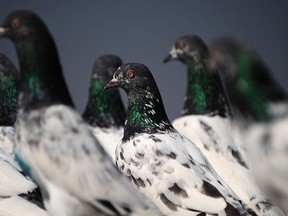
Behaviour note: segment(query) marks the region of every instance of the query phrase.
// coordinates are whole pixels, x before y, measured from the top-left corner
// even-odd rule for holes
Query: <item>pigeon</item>
[[[166,114],[159,90],[151,72],[145,65],[138,63],[128,63],[122,65],[115,72],[110,82],[106,84],[105,89],[116,87],[123,88],[128,97],[128,104],[126,120],[124,126],[124,135],[121,142],[116,146],[116,164],[121,171],[129,178],[131,182],[142,194],[153,202],[160,210],[165,215],[249,215],[255,215],[254,211],[247,208],[227,185],[218,175],[196,145],[187,138],[179,133],[171,124]]]
[[[95,136],[106,151],[111,157],[114,162],[115,160],[115,149],[117,144],[121,139],[123,135],[123,127],[125,119],[126,114],[124,106],[118,89],[115,89],[108,92],[104,92],[103,88],[106,83],[111,79],[113,74],[118,67],[122,64],[122,60],[118,56],[114,55],[102,55],[95,61],[91,77],[91,80],[89,92],[89,97],[83,116],[84,120],[90,124],[93,132]]]
[[[14,42],[20,64],[21,80],[23,86],[20,90],[25,103],[19,104],[17,121],[15,127],[16,138],[15,157],[22,168],[39,186],[43,195],[45,206],[49,215],[66,216],[86,216],[96,215],[115,216],[123,215],[127,216],[134,215],[158,215],[154,211],[154,206],[144,199],[131,185],[125,176],[118,170],[92,133],[88,125],[78,113],[73,109],[73,102],[69,94],[61,69],[56,46],[48,29],[40,17],[33,12],[25,10],[18,10],[9,14],[0,28],[1,36],[9,38]]]
[[[177,39],[170,52],[163,62],[174,60],[178,60],[184,63],[187,67],[188,83],[186,96],[183,110],[180,117],[174,120],[172,124],[177,130],[195,143],[206,157],[212,166],[219,175],[237,195],[237,196],[259,215],[285,215],[282,211],[272,203],[259,187],[252,173],[249,160],[247,158],[247,152],[242,145],[237,145],[234,140],[232,126],[232,118],[230,109],[222,83],[218,71],[211,72],[209,66],[209,51],[208,47],[200,37],[195,35],[186,35]]]
[[[287,94],[280,85],[273,77],[268,67],[263,61],[255,49],[240,39],[235,37],[230,37],[226,36],[214,41],[211,50],[211,68],[218,68],[221,73],[222,78],[227,90],[228,95],[235,118],[234,125],[237,137],[243,142],[247,149],[249,158],[256,178],[263,191],[270,195],[273,199],[278,204],[288,213],[288,172],[287,168],[288,164],[288,137],[286,134],[288,122],[288,99]]]
[[[16,163],[13,152],[15,143],[15,135],[14,124],[16,120],[17,112],[17,103],[19,80],[19,72],[9,59],[4,54],[0,53],[0,186],[0,216],[46,216],[46,213],[40,191],[34,182],[26,176],[24,174],[18,164]]]

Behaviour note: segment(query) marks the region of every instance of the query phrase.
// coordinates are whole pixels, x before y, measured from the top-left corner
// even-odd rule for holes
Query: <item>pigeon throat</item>
[[[62,103],[66,105],[73,106],[73,103],[69,93],[62,73],[62,69],[59,60],[58,55],[53,39],[47,36],[42,38],[33,38],[34,40],[21,41],[16,43],[16,47],[17,53],[19,60],[22,79],[20,90],[23,94],[26,101],[20,104],[26,108],[30,107],[34,107],[45,106],[57,103]]]
[[[125,109],[121,99],[121,97],[117,89],[112,89],[109,91],[104,92],[103,88],[106,84],[101,81],[95,79],[91,81],[90,87],[88,103],[84,112],[83,117],[89,124],[93,126],[97,126],[106,128],[114,126],[115,127],[119,127],[124,125],[125,117]]]
[[[188,68],[187,76],[188,74],[188,80],[186,96],[183,109],[181,114],[182,116],[189,115],[204,115],[202,114],[214,115],[227,116],[227,112],[228,108],[226,97],[224,91],[219,74],[208,73],[204,63],[198,61],[192,68]]]
[[[150,91],[146,91],[139,95],[140,94],[134,95],[131,93],[128,94],[128,110],[126,119],[124,127],[124,136],[123,141],[128,140],[136,134],[139,133],[146,133],[151,134],[158,133],[162,133],[173,128],[166,114],[162,101],[161,97],[155,97]]]

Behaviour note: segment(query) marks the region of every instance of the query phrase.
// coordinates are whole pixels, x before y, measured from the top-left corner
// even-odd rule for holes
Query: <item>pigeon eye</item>
[[[21,22],[17,19],[14,19],[11,24],[13,28],[17,29],[21,26]]]
[[[176,46],[177,49],[184,49],[185,47],[185,43],[181,41],[182,42],[179,42]]]
[[[130,79],[133,79],[135,76],[135,71],[131,70],[128,70],[126,74],[126,77]]]

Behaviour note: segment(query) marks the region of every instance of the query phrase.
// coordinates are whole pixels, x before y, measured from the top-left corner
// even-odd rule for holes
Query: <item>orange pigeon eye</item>
[[[133,79],[134,78],[136,74],[135,71],[131,70],[128,70],[126,74],[126,77],[130,79]]]

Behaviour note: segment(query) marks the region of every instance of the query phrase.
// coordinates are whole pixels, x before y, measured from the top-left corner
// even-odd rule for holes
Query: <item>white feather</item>
[[[14,159],[13,151],[14,147],[15,139],[14,127],[1,127],[0,130],[0,188],[0,197],[2,197],[0,200],[0,216],[34,216],[38,215],[43,216],[48,214],[42,209],[35,204],[17,195],[23,194],[27,194],[37,188],[34,182],[33,182],[28,178],[23,175],[19,166]]]
[[[107,128],[95,127],[91,127],[93,134],[105,150],[112,159],[113,163],[115,160],[115,150],[117,145],[121,140],[123,136],[123,127],[115,127]]]
[[[47,215],[46,211],[40,208],[35,206],[36,205],[30,202],[29,202],[21,197],[17,196],[13,196],[13,197],[2,199],[0,201],[0,215],[3,216],[47,216]]]

